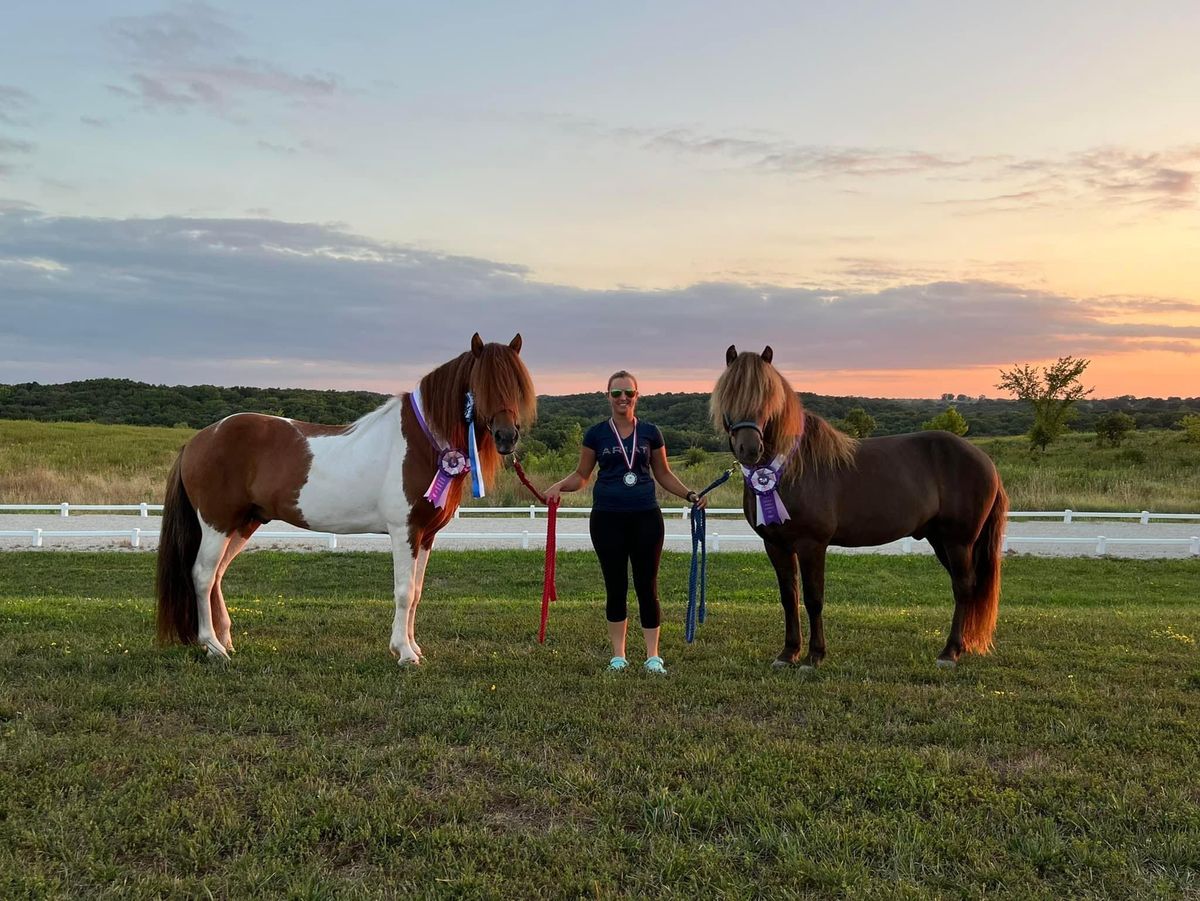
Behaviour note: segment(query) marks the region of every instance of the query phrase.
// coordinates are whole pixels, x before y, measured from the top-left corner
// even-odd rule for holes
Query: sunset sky
[[[472,331],[506,342],[519,330],[540,393],[594,390],[617,367],[636,371],[646,392],[711,389],[731,342],[746,350],[773,345],[776,363],[800,390],[875,396],[995,395],[999,368],[1071,354],[1093,359],[1084,381],[1100,395],[1200,395],[1200,4],[1192,2],[606,3],[162,3],[6,1],[0,33],[0,382],[55,382],[102,376],[171,383],[406,390],[422,372],[466,349]]]

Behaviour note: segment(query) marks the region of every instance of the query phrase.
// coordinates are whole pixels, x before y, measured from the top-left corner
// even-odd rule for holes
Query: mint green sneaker
[[[647,659],[644,664],[644,670],[648,673],[662,675],[666,675],[667,671],[662,658],[656,655]]]
[[[608,668],[609,672],[618,672],[627,669],[627,661],[625,657],[619,656],[614,656],[610,661]]]

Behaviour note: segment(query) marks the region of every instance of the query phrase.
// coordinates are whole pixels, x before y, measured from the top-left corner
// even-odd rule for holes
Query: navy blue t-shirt
[[[657,508],[655,485],[650,465],[650,454],[665,444],[658,426],[638,419],[635,432],[623,441],[626,456],[632,455],[634,439],[638,442],[633,471],[637,477],[636,485],[627,486],[622,479],[629,470],[617,442],[617,437],[607,420],[590,427],[583,439],[583,445],[596,453],[598,473],[593,490],[593,509],[611,512],[635,512]]]

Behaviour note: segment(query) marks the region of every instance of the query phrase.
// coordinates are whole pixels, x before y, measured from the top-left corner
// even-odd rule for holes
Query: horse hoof
[[[815,672],[816,666],[810,663],[802,663],[796,666],[798,670],[804,672]]]
[[[419,666],[421,662],[421,658],[414,656],[397,656],[397,664],[402,668],[413,666]]]
[[[230,662],[230,655],[222,648],[218,649],[208,645],[206,656],[207,660],[217,663],[226,663]]]
[[[956,661],[944,658],[938,658],[935,662],[936,667],[943,669],[955,669],[957,665]]]
[[[773,669],[783,669],[792,667],[795,662],[784,658],[776,658],[771,665]]]

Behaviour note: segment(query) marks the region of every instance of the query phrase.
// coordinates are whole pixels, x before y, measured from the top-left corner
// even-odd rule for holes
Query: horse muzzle
[[[493,439],[497,452],[502,455],[506,455],[513,452],[519,439],[519,430],[512,427],[499,427],[492,430]]]

